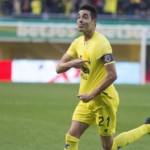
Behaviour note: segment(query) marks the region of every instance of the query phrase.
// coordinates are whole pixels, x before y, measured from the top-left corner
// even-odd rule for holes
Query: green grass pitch
[[[36,84],[4,83],[0,83],[0,150],[63,150],[64,145],[65,135],[70,125],[72,113],[78,101],[76,97],[78,89],[78,84]],[[146,117],[150,116],[150,85],[115,85],[118,91],[120,96],[120,105],[118,111],[117,118],[117,124],[116,135],[123,131],[127,131],[140,125],[144,122]],[[97,129],[94,125],[93,127],[89,128],[81,138],[79,145],[79,150],[98,150],[102,149],[98,133],[97,134]],[[146,135],[140,139],[136,142],[125,147],[124,150],[150,150],[150,135]]]

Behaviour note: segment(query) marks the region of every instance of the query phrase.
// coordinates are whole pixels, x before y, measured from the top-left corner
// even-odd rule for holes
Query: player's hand
[[[76,96],[81,100],[86,103],[93,99],[95,97],[93,95],[89,94],[80,94]]]
[[[83,64],[87,62],[89,63],[89,60],[75,59],[71,61],[72,65],[72,67],[79,69],[83,67],[81,66],[85,65]]]

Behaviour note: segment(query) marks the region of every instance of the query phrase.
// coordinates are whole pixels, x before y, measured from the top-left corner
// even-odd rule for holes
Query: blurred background
[[[124,15],[127,17],[125,18],[132,17],[132,19],[137,17],[142,19],[146,18],[150,16],[150,0],[0,0],[1,8],[0,7],[1,15],[2,16],[12,16],[12,17],[17,15],[21,17],[36,17],[33,15],[39,15],[41,18],[43,14],[47,14],[49,17],[52,16],[55,18],[63,18],[66,16],[71,17],[75,15],[78,11],[79,8],[83,5],[87,3],[94,5],[97,10],[97,11],[100,16],[105,15],[117,15],[117,19],[119,15]]]
[[[0,0],[0,82],[36,82],[52,83],[56,82],[61,83],[78,83],[80,78],[79,71],[73,69],[61,75],[57,75],[55,71],[56,64],[62,55],[67,49],[72,41],[79,36],[76,24],[76,20],[78,9],[84,4],[89,3],[95,6],[98,13],[98,19],[97,30],[106,36],[111,42],[116,62],[117,62],[117,68],[119,77],[116,83],[119,84],[146,84],[150,83],[150,0]]]

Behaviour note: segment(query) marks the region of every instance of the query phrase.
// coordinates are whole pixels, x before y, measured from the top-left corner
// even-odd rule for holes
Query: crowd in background
[[[96,8],[99,15],[137,15],[150,16],[150,0],[0,0],[0,16],[19,15],[25,14],[29,15],[54,14],[63,14],[66,16],[70,16],[77,13],[78,9],[84,4],[88,3],[93,4]]]

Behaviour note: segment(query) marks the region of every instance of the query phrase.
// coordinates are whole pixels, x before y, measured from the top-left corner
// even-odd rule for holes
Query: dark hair
[[[91,15],[92,19],[96,19],[97,17],[97,12],[94,6],[90,4],[86,4],[82,6],[81,7],[79,10],[87,10],[91,12]]]

